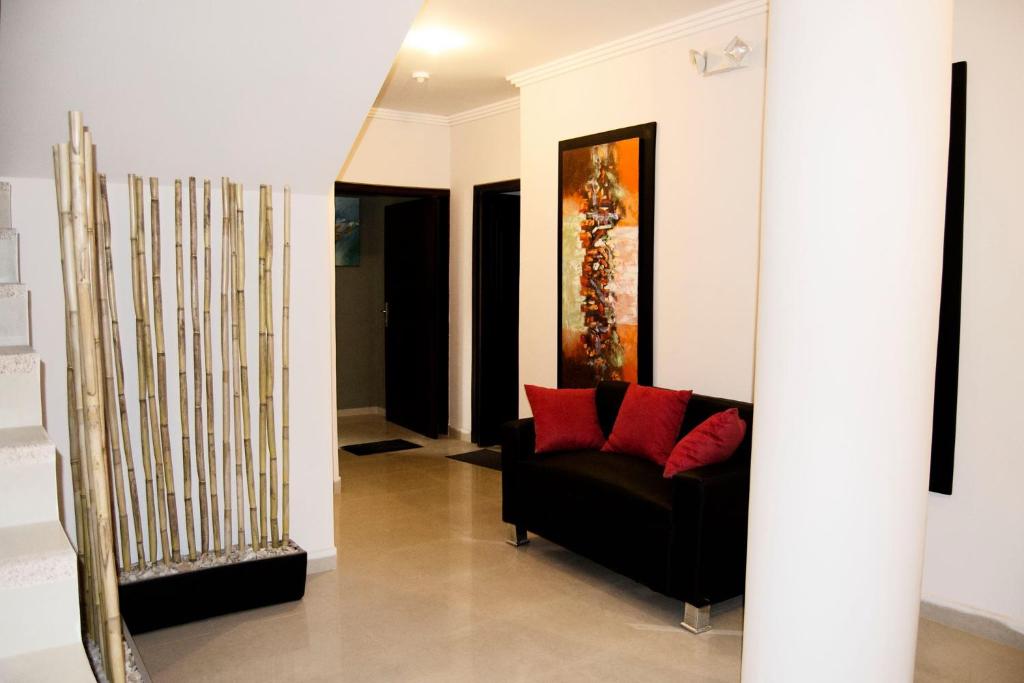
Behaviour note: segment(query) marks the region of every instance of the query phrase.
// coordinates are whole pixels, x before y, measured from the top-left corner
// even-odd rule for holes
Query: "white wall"
[[[330,365],[330,320],[321,293],[331,285],[332,196],[300,195],[292,196],[292,326],[290,360],[291,391],[291,536],[308,551],[315,567],[333,566],[332,401],[331,375],[323,370]],[[67,457],[69,452],[65,374],[64,308],[53,181],[42,179],[3,178],[11,183],[14,226],[19,230],[22,280],[30,289],[33,345],[43,360],[44,425],[60,453],[65,528],[74,530],[74,513]],[[131,292],[126,183],[113,183],[109,186],[116,287],[126,385],[126,396],[140,489],[143,481],[139,427],[134,314]],[[162,272],[168,387],[168,420],[172,451],[181,454],[177,352],[173,186],[161,185]],[[218,462],[222,464],[221,439],[219,326],[220,193],[214,182],[211,249],[214,274],[211,297]],[[246,191],[247,232],[246,263],[250,373],[254,376],[256,361],[257,240],[253,238],[259,201],[257,187]],[[280,341],[281,313],[282,198],[279,187],[275,194],[275,330]],[[175,469],[182,550],[186,549],[180,458]],[[186,279],[186,317],[189,396],[194,396],[191,366],[191,317],[187,307],[188,287]],[[280,432],[280,377],[278,373],[276,413]],[[193,488],[198,522],[198,481],[193,475]],[[251,402],[253,426],[257,425],[258,401]],[[184,249],[189,254],[186,203]],[[147,212],[147,255],[149,225]]]
[[[450,425],[468,438],[471,427],[472,325],[472,258],[473,194],[475,185],[518,178],[520,173],[519,160],[520,149],[519,112],[515,110],[456,125],[451,128],[452,164],[451,168],[450,315]]]
[[[1024,243],[1019,204],[1021,177],[1019,161],[1024,155],[1024,136],[1021,132],[1019,112],[1024,108],[1024,87],[1014,46],[1024,22],[1024,5],[1017,0],[957,0],[954,17],[954,59],[968,61],[964,251],[958,411],[953,496],[930,494],[923,596],[926,601],[991,616],[1024,634],[1024,497],[1019,492],[1024,473],[1024,434],[1020,427],[1020,392],[1024,382],[1024,311],[1019,298],[1024,289],[1024,271],[1021,266]]]
[[[371,117],[367,117],[338,175],[338,180],[347,182],[412,187],[449,188],[451,147],[450,128],[446,125]]]
[[[650,121],[657,121],[654,248],[654,381],[660,385],[750,401],[752,388],[757,269],[766,15],[761,14],[526,85],[521,90],[522,240],[520,302],[520,381],[551,386],[556,383],[557,287],[557,181],[558,141]],[[689,67],[688,50],[722,46],[737,34],[753,47],[748,69],[703,79]],[[528,414],[528,403],[521,397],[521,414]]]

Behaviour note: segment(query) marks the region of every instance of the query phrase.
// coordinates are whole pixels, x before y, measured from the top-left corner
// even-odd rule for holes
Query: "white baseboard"
[[[1008,621],[1004,617],[958,604],[943,604],[926,598],[922,600],[920,614],[923,618],[997,642],[1024,651],[1024,624],[1015,624]]]
[[[383,407],[373,406],[369,406],[365,407],[361,407],[344,409],[339,409],[337,412],[338,417],[358,416],[369,415],[384,415],[385,411]]]
[[[337,552],[335,546],[328,547],[312,551],[307,551],[307,575],[336,570]]]

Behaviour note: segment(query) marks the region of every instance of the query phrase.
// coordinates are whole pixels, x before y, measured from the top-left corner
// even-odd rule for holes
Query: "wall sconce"
[[[709,51],[690,50],[690,61],[699,74],[706,77],[746,67],[744,60],[751,51],[750,46],[736,35],[725,47],[722,52],[722,59],[714,60],[720,62],[720,66],[709,69]]]

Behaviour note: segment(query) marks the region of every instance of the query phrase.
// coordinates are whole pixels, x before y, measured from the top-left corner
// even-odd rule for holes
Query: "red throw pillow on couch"
[[[612,432],[602,450],[642,456],[661,465],[665,464],[678,436],[688,402],[693,392],[689,390],[677,391],[631,384],[628,388],[618,413]]]
[[[525,384],[525,391],[534,416],[536,437],[535,452],[539,453],[555,451],[581,449],[599,449],[606,443],[598,418],[595,389],[552,389]]]
[[[746,432],[746,422],[740,418],[736,408],[731,408],[711,416],[683,437],[675,446],[666,464],[663,477],[669,478],[681,472],[698,467],[724,461],[732,455],[743,440]]]

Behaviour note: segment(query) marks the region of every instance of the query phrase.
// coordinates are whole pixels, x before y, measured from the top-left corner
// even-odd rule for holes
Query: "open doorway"
[[[473,251],[473,347],[471,439],[479,445],[486,446],[499,443],[501,425],[518,417],[519,349],[520,183],[519,179],[474,186]]]
[[[368,185],[339,182],[335,184],[336,229],[335,262],[336,272],[337,378],[339,414],[384,414],[387,421],[433,439],[448,431],[448,298],[449,190]]]

